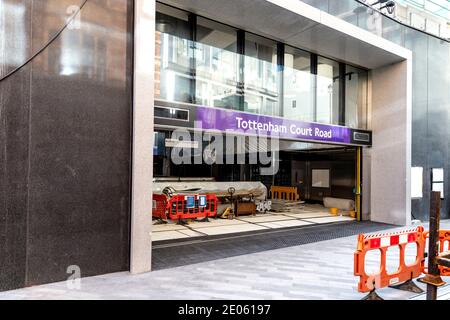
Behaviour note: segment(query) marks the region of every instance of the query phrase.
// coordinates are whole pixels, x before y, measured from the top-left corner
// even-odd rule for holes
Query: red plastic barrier
[[[162,194],[153,194],[153,201],[152,216],[153,218],[167,220],[167,214],[166,214],[168,206],[168,199],[166,195]]]
[[[218,201],[216,195],[209,194],[211,195],[177,195],[173,197],[169,200],[168,206],[169,214],[170,219],[176,221],[180,219],[191,219],[213,217],[217,216],[217,203]]]

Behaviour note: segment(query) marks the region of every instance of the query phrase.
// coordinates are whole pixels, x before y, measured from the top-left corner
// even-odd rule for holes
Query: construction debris
[[[284,212],[282,213],[288,212],[292,212],[292,210],[299,209],[301,210],[305,208],[304,206],[305,202],[303,201],[291,201],[279,200],[275,199],[273,200],[272,201],[272,205],[271,212]]]
[[[153,185],[153,192],[159,194],[165,189],[169,187],[175,190],[179,193],[188,194],[215,194],[218,198],[229,197],[229,189],[233,187],[234,191],[233,197],[251,197],[257,200],[267,200],[267,188],[260,182],[212,182],[208,181],[196,182],[198,181],[190,182],[184,182],[155,182]]]

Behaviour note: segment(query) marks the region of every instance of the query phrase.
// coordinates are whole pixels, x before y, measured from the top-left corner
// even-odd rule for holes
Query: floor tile
[[[332,217],[315,218],[309,219],[305,219],[305,221],[306,221],[319,224],[329,223],[347,221],[352,221],[356,220],[350,217],[342,216],[334,216]]]
[[[237,225],[223,226],[213,227],[203,228],[202,227],[201,232],[206,234],[209,235],[213,235],[228,234],[244,232],[263,230],[267,230],[268,228],[261,226],[246,223],[246,224]]]
[[[161,232],[153,232],[152,235],[152,241],[162,241],[176,239],[182,239],[191,237],[187,235],[177,231],[163,231]]]
[[[310,222],[297,220],[293,219],[294,220],[289,220],[273,222],[262,223],[258,224],[273,229],[283,228],[292,227],[304,226],[314,224]]]

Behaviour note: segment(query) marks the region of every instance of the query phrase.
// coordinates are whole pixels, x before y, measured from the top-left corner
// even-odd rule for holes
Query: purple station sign
[[[349,144],[351,141],[351,129],[345,127],[306,122],[276,117],[266,116],[216,108],[201,107],[197,107],[196,110],[197,117],[196,118],[198,129],[201,125],[202,130],[215,130],[224,132],[231,131],[270,136],[275,136],[281,138],[326,142]]]

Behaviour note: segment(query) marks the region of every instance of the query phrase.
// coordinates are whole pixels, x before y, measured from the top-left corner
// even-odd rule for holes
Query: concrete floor
[[[358,279],[353,276],[353,256],[356,246],[356,236],[344,238],[223,259],[133,276],[126,273],[122,273],[82,279],[80,290],[69,289],[66,282],[0,293],[0,299],[157,299],[185,300],[212,299],[351,299],[360,300],[364,295],[357,292],[356,288]],[[386,299],[424,299],[425,296],[386,288],[378,291],[379,295]],[[440,299],[450,299],[450,287],[439,289]],[[442,229],[450,229],[450,221],[442,221]],[[395,260],[389,259],[388,263],[392,264]]]
[[[246,232],[269,230],[318,224],[324,224],[336,222],[351,221],[356,220],[346,216],[335,216],[331,215],[329,209],[319,205],[300,204],[289,211],[283,212],[271,212],[254,216],[241,216],[233,220],[211,219],[207,222],[192,222],[188,225],[178,225],[172,222],[165,224],[159,224],[155,221],[153,227],[152,234],[152,238],[155,243],[161,241],[195,238]]]

